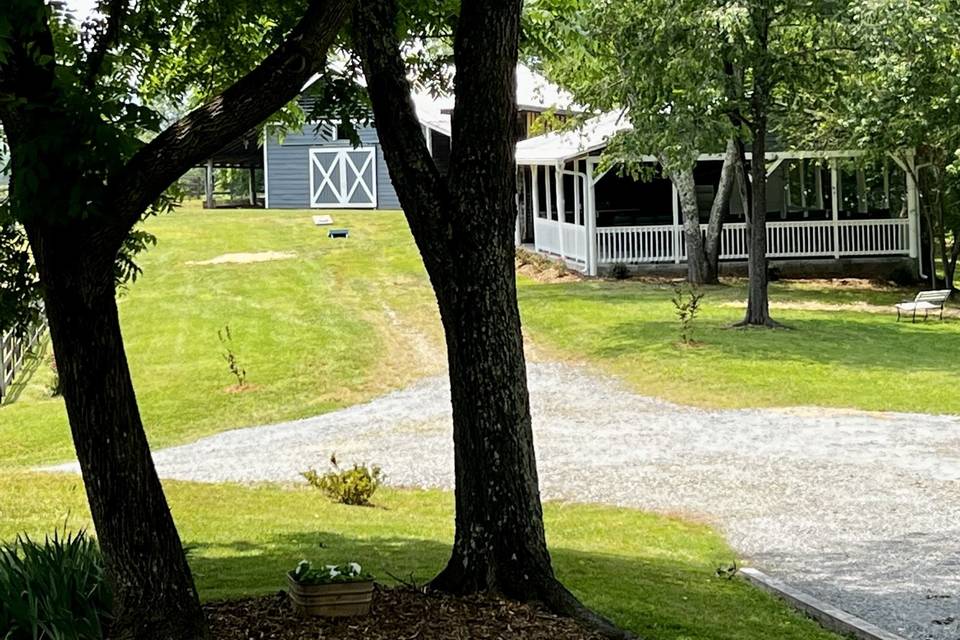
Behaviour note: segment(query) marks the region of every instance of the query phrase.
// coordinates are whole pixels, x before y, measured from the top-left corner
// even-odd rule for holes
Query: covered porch
[[[600,119],[584,131],[545,135],[518,144],[518,200],[517,241],[578,266],[585,274],[596,275],[602,268],[619,263],[632,265],[685,262],[686,255],[678,193],[670,180],[659,176],[645,182],[620,175],[616,169],[600,170],[600,156],[607,139],[622,125]],[[917,189],[906,166],[892,156],[882,161],[866,162],[861,151],[775,151],[765,157],[768,179],[767,254],[770,259],[800,260],[861,257],[918,258],[919,248]],[[721,261],[739,261],[747,259],[747,227],[742,204],[735,192],[725,214],[721,243]],[[722,156],[703,154],[695,170],[697,198],[704,231],[718,183]],[[643,158],[655,168],[655,157]]]

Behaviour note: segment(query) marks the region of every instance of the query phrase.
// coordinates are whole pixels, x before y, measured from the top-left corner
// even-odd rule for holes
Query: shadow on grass
[[[703,321],[697,324],[695,339],[704,343],[703,353],[728,359],[774,364],[786,361],[894,370],[956,372],[956,363],[943,354],[960,352],[960,332],[952,330],[938,330],[930,320],[925,326],[889,321],[851,320],[847,318],[805,318],[784,314],[782,320],[792,331],[736,331],[721,323]],[[615,358],[646,351],[674,351],[672,344],[677,341],[677,323],[639,319],[634,322],[623,322],[600,329],[593,355],[605,358]]]
[[[694,324],[696,338],[706,348],[687,353],[754,363],[791,361],[868,368],[953,372],[957,369],[943,354],[960,350],[960,326],[953,321],[897,322],[895,314],[885,315],[867,312],[775,309],[773,316],[793,331],[729,331],[730,325],[742,317],[742,310],[716,303],[740,299],[741,286],[709,286],[702,313]],[[679,339],[679,327],[670,302],[671,291],[667,285],[604,282],[585,287],[582,283],[528,286],[520,292],[528,325],[554,336],[553,341],[565,343],[591,357],[614,358],[646,353],[671,358],[678,354],[674,346]],[[830,302],[885,298],[898,299],[896,291],[829,291]],[[788,299],[825,299],[823,293],[801,289],[770,292]],[[557,322],[574,322],[578,331],[570,332]]]
[[[17,373],[13,383],[9,387],[6,394],[0,403],[0,407],[17,401],[37,373],[42,363],[46,362],[50,352],[49,340],[45,336],[40,338],[36,346],[24,355],[22,365]]]
[[[817,627],[741,581],[714,577],[714,567],[651,557],[629,557],[557,548],[551,550],[558,575],[585,603],[646,638],[738,640],[769,638],[828,638]],[[350,538],[322,531],[275,536],[258,545],[243,541],[192,544],[191,564],[203,599],[212,600],[275,592],[284,586],[286,573],[303,557],[319,564],[357,561],[384,583],[395,583],[391,575],[405,582],[425,583],[443,567],[451,548],[439,541],[397,537]]]

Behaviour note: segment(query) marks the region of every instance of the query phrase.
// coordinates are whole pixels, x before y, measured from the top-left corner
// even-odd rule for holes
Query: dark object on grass
[[[628,279],[631,275],[629,267],[624,262],[617,262],[610,268],[610,274],[614,279],[619,280]]]
[[[257,598],[209,603],[203,606],[209,625],[210,636],[219,640],[245,640],[262,637],[277,640],[315,640],[319,637],[329,640],[392,640],[415,637],[419,640],[448,640],[455,637],[490,640],[507,637],[528,640],[600,640],[602,636],[586,630],[573,620],[556,616],[537,606],[483,596],[456,597],[422,592],[404,588],[390,589],[376,585],[369,618],[360,619],[298,618],[286,593]]]
[[[330,229],[328,232],[328,238],[347,238],[349,235],[349,229]]]
[[[918,280],[916,275],[913,270],[908,267],[900,265],[890,271],[886,279],[898,286],[905,287],[914,285]]]

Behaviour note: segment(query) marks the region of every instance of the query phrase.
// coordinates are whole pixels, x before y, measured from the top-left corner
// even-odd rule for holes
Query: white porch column
[[[214,196],[213,198],[214,182],[213,174],[214,168],[212,159],[208,159],[205,170],[205,205],[207,209],[212,209],[214,205]]]
[[[586,245],[587,276],[596,276],[598,271],[597,240],[596,224],[595,183],[593,175],[594,165],[591,159],[586,159],[586,191],[584,195],[585,203]]]
[[[532,199],[533,218],[534,230],[534,243],[535,249],[540,250],[540,238],[536,233],[536,229],[540,211],[539,204],[539,190],[538,165],[531,165],[532,185],[531,195]]]
[[[680,263],[680,246],[679,205],[679,194],[676,186],[671,180],[672,206],[672,215],[673,227],[671,236],[672,238],[672,250],[675,265]]]
[[[840,175],[838,161],[832,158],[830,162],[831,175],[832,225],[832,233],[834,252],[834,257],[838,260],[840,257],[839,224],[839,206],[840,190],[839,179]]]
[[[573,190],[574,200],[573,207],[575,224],[585,227],[585,218],[584,213],[581,207],[583,200],[581,196],[581,191],[584,187],[581,182],[581,178],[578,174],[580,173],[580,160],[574,160]]]
[[[561,258],[566,258],[566,249],[564,239],[563,227],[564,219],[563,185],[562,181],[563,179],[561,166],[559,163],[553,170],[555,176],[554,187],[556,202],[559,247]]]
[[[517,247],[521,246],[521,223],[520,219],[522,210],[520,204],[520,198],[523,190],[518,187],[515,193],[515,246]],[[517,180],[518,186],[525,178],[524,169],[522,166],[518,168]]]
[[[919,258],[919,193],[915,178],[915,163],[912,154],[906,158],[908,171],[905,171],[907,184],[906,186],[907,190],[908,236],[909,257],[914,258]]]

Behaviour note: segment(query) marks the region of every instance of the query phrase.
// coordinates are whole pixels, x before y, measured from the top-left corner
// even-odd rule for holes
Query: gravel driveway
[[[786,410],[704,410],[679,406],[638,396],[612,380],[570,365],[531,365],[530,380],[542,494],[545,498],[600,502],[702,516],[720,527],[732,545],[757,567],[889,630],[916,639],[957,640],[960,636],[960,418],[903,414],[881,414],[806,408]],[[392,484],[451,488],[453,483],[449,393],[444,378],[432,378],[372,402],[308,420],[223,433],[189,445],[158,451],[155,456],[162,477],[211,482],[299,481],[298,472],[311,463],[322,468],[332,451],[343,461],[366,461],[382,465]]]

